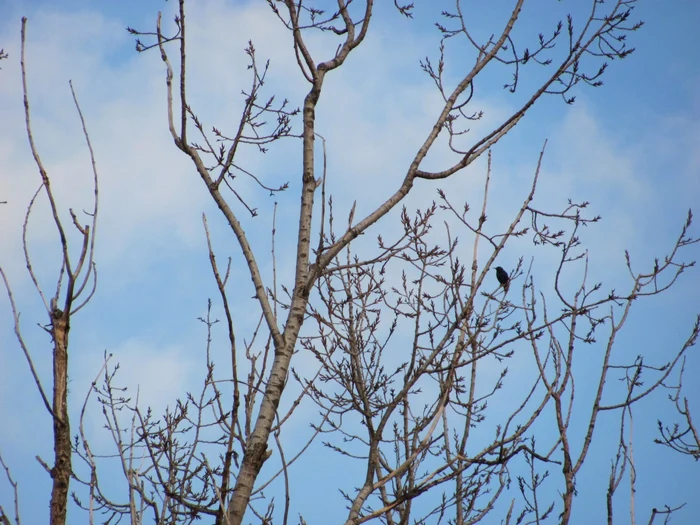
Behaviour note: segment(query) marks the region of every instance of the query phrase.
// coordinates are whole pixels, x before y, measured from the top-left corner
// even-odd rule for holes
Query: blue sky
[[[90,130],[100,172],[101,207],[97,253],[100,281],[94,301],[74,319],[71,334],[71,403],[80,404],[107,350],[121,363],[121,379],[158,411],[201,383],[206,330],[199,321],[211,296],[220,315],[200,218],[206,212],[220,259],[233,256],[233,281],[242,283],[233,310],[244,330],[258,320],[251,307],[252,289],[234,241],[186,158],[172,145],[166,122],[164,72],[158,53],[136,54],[127,26],[151,31],[158,10],[172,11],[175,2],[37,1],[0,0],[0,46],[11,56],[0,63],[0,202],[0,259],[22,311],[23,326],[42,377],[50,375],[47,337],[35,324],[43,321],[41,304],[25,271],[19,236],[26,206],[39,181],[24,134],[19,63],[20,17],[29,17],[27,59],[35,138],[63,209],[89,207],[91,170],[67,82],[72,79]],[[697,35],[700,5],[693,0],[668,3],[640,0],[634,14],[646,23],[628,42],[638,50],[628,58],[611,64],[600,89],[577,89],[577,102],[569,107],[556,97],[545,98],[493,151],[493,194],[500,196],[488,214],[494,224],[507,224],[534,170],[541,145],[548,140],[536,205],[558,209],[569,199],[591,201],[591,213],[603,215],[603,223],[586,229],[582,236],[591,253],[591,278],[619,288],[626,287],[625,248],[640,266],[669,251],[690,207],[700,214],[700,52]],[[415,21],[404,20],[383,3],[378,8],[374,31],[341,70],[329,75],[318,110],[318,130],[328,141],[329,191],[333,193],[339,217],[344,217],[357,199],[357,217],[374,209],[400,183],[407,165],[439,109],[439,96],[417,63],[427,55],[435,57],[439,35],[432,25],[438,5],[417,1]],[[263,1],[206,0],[190,6],[190,91],[196,112],[209,126],[235,122],[241,106],[240,91],[248,86],[244,45],[252,38],[260,57],[272,59],[268,89],[300,106],[306,89],[289,48],[289,39]],[[33,494],[49,494],[49,480],[33,456],[51,457],[50,424],[13,335],[8,302],[0,299],[0,449],[19,481],[24,522],[40,522],[47,510]],[[674,420],[663,393],[642,405],[635,423],[639,519],[646,522],[650,506],[687,504],[676,523],[690,523],[700,512],[696,495],[700,477],[692,461],[653,444],[656,419]],[[619,343],[622,356],[643,353],[661,362],[685,341],[700,304],[700,273],[684,272],[678,286],[635,310]],[[278,202],[279,251],[289,253],[298,199],[300,159],[298,144],[288,141],[263,158],[251,152],[242,157],[247,167],[278,183],[290,181],[290,190],[273,198],[244,186],[240,189],[261,213],[256,219],[243,218],[268,276],[270,233],[272,203]],[[575,523],[598,523],[604,518],[604,489],[598,473],[609,466],[604,446],[616,444],[603,425],[597,437],[601,454],[582,473]],[[422,182],[405,204],[412,210],[437,198],[436,187],[444,188],[456,203],[478,201],[484,166],[483,158],[458,178],[436,185]],[[49,289],[57,272],[55,235],[44,208],[39,210],[30,229],[31,248],[42,280]],[[476,136],[516,107],[516,100],[501,89],[508,72],[503,71],[480,90],[474,103],[486,113],[471,129]],[[548,21],[562,16],[575,3],[539,0],[527,3],[519,31],[532,37]],[[513,268],[520,256],[535,261],[542,280],[553,262],[525,241],[509,243],[499,261]],[[474,19],[497,26],[507,2],[470,3]],[[312,522],[322,523],[323,512],[343,512],[336,490],[328,491],[327,508],[299,508]],[[330,487],[338,473],[318,469],[311,458],[306,466]],[[90,430],[98,444],[107,445],[96,408]],[[700,406],[700,386],[687,380],[685,395]],[[687,378],[696,376],[700,360],[692,351],[687,366]],[[0,477],[0,503],[9,503],[9,485]],[[321,51],[329,40],[312,36],[311,45]],[[222,327],[214,335],[224,353],[226,335]],[[277,275],[288,280],[294,269],[281,265]],[[306,430],[303,421],[290,436],[301,438]],[[83,523],[83,516],[72,510],[71,523]],[[700,258],[697,244],[684,259]],[[439,154],[428,161],[440,166]]]

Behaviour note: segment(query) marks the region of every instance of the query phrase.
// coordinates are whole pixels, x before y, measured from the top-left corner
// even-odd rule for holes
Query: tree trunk
[[[68,354],[69,313],[57,309],[53,311],[52,332],[54,339],[54,378],[53,413],[54,435],[54,466],[51,471],[53,482],[50,509],[50,525],[65,525],[67,515],[67,503],[71,471],[71,454],[70,425],[67,406]]]

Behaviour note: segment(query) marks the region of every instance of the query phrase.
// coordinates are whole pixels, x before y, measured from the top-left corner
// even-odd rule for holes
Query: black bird
[[[510,278],[507,272],[500,266],[495,268],[498,281],[503,287],[506,293],[508,291]]]

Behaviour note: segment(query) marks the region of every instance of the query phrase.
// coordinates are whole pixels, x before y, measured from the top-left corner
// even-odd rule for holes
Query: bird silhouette
[[[500,266],[495,268],[498,281],[503,287],[506,293],[508,291],[510,278],[507,272]]]

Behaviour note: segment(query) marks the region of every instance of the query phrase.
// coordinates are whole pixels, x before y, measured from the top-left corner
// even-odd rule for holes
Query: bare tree
[[[478,41],[460,0],[437,26],[442,35],[437,58],[420,64],[445,102],[394,191],[375,209],[357,218],[355,205],[340,219],[327,188],[325,139],[316,131],[316,112],[327,75],[342,67],[369,32],[375,4],[339,1],[332,11],[288,0],[267,2],[290,37],[298,65],[309,87],[299,110],[264,92],[268,64],[261,65],[252,42],[247,48],[251,77],[240,122],[231,131],[203,124],[190,100],[187,87],[188,48],[185,0],[179,0],[173,35],[167,34],[159,14],[154,32],[134,30],[137,51],[158,50],[165,66],[169,131],[176,147],[188,157],[237,240],[253,286],[260,321],[244,338],[230,308],[241,291],[229,282],[231,260],[222,267],[204,217],[210,264],[225,316],[231,366],[222,374],[211,356],[212,328],[218,321],[209,314],[200,320],[207,329],[206,370],[200,392],[179,401],[160,418],[125,394],[108,359],[85,405],[95,393],[116,448],[115,459],[129,488],[125,499],[107,494],[100,463],[110,459],[94,452],[83,431],[84,408],[73,450],[80,460],[73,473],[87,500],[76,491],[73,499],[91,513],[102,512],[109,523],[128,516],[131,523],[190,523],[202,518],[232,525],[250,521],[289,523],[291,513],[293,465],[320,447],[334,451],[352,475],[338,482],[347,506],[334,515],[349,525],[376,520],[383,523],[476,523],[486,518],[511,523],[572,522],[577,476],[589,455],[601,413],[620,413],[619,444],[608,483],[608,522],[614,522],[613,497],[625,468],[633,469],[631,427],[634,404],[664,386],[698,336],[698,323],[670,361],[649,363],[642,355],[629,364],[619,360],[615,344],[634,303],[668,290],[691,265],[682,252],[698,241],[690,236],[691,213],[663,260],[644,270],[635,269],[627,253],[630,282],[623,293],[589,282],[587,249],[580,243],[579,230],[600,220],[587,214],[587,202],[570,201],[555,211],[534,204],[546,145],[532,160],[532,184],[503,230],[488,222],[493,174],[491,150],[545,95],[557,95],[570,104],[579,85],[599,86],[608,61],[630,55],[625,36],[642,26],[631,19],[635,0],[602,3],[592,0],[588,16],[580,21],[571,16],[530,41],[516,42],[514,35],[524,0],[515,1],[498,34]],[[278,254],[275,225],[271,231],[272,277],[266,278],[244,224],[258,213],[236,188],[243,178],[272,193],[288,190],[287,183],[247,169],[239,159],[246,147],[265,151],[281,139],[298,140],[304,154],[294,252]],[[507,90],[521,95],[524,75],[541,75],[538,86],[523,94],[518,109],[481,137],[468,133],[467,126],[482,115],[473,102],[477,77],[491,71],[508,75]],[[412,212],[402,205],[418,180],[437,181],[462,174],[485,152],[488,158],[482,193],[459,203],[437,188],[437,199]],[[530,237],[534,249],[558,258],[552,291],[534,277],[536,261],[521,259],[505,280],[495,277],[496,260],[507,243]],[[307,443],[286,443],[282,434],[303,404],[319,408]],[[576,391],[582,351],[599,349],[594,391]],[[336,51],[325,57],[313,56],[308,35],[319,31],[338,39]],[[473,66],[461,71],[447,59],[449,46],[458,41],[472,50]],[[71,286],[62,311],[56,308],[59,292],[47,309],[56,326],[68,321],[76,295]],[[438,170],[425,168],[426,155],[443,143],[454,155]],[[278,282],[277,267],[295,261],[292,282]],[[93,233],[72,218],[86,239],[80,260],[92,252]],[[508,413],[493,408],[499,391],[509,390]],[[274,484],[281,488],[282,511],[264,490]],[[399,16],[413,17],[413,5],[394,2]],[[294,368],[294,356],[301,353],[316,365]],[[70,281],[75,279],[64,240],[64,267]],[[32,148],[54,211],[48,177]],[[505,501],[511,483],[517,483],[519,497]],[[529,373],[513,379],[509,362]],[[317,173],[316,154],[323,154],[323,173]],[[299,135],[291,127],[298,115],[302,123]],[[623,379],[624,389],[611,386],[612,378]],[[675,430],[665,444],[680,443]],[[376,244],[359,237],[376,233]],[[64,238],[56,211],[53,218]]]
[[[23,229],[23,243],[25,263],[34,286],[43,303],[48,319],[44,329],[51,339],[53,367],[53,394],[50,398],[36,370],[29,346],[25,343],[20,325],[20,314],[4,271],[0,268],[0,274],[5,285],[13,314],[15,333],[45,407],[53,422],[53,437],[54,453],[53,466],[49,466],[41,458],[37,457],[53,480],[50,509],[50,524],[57,525],[66,523],[70,480],[72,475],[72,450],[68,404],[68,382],[69,334],[71,317],[84,307],[92,297],[96,289],[96,266],[94,260],[95,241],[98,207],[98,179],[95,159],[83,116],[71,83],[70,87],[89,151],[94,179],[94,199],[92,211],[87,213],[89,221],[84,225],[73,210],[69,209],[70,218],[79,235],[77,257],[66,228],[65,222],[51,186],[49,174],[42,161],[32,133],[25,58],[26,26],[27,19],[23,17],[21,35],[21,62],[26,131],[33,157],[40,176],[40,183],[27,208]],[[48,296],[35,271],[27,237],[30,219],[35,204],[40,195],[46,195],[61,248],[60,266],[53,294]],[[7,475],[16,491],[16,485],[11,481],[9,469]]]

